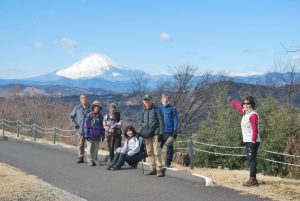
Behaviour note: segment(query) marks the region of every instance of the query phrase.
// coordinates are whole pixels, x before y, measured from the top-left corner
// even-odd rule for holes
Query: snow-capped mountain
[[[70,66],[56,72],[55,71],[55,75],[75,80],[76,79],[84,79],[99,78],[112,81],[117,81],[128,80],[137,73],[141,73],[146,74],[145,72],[128,68],[123,65],[119,64],[113,60],[109,57],[104,55],[94,53],[84,58]]]
[[[107,56],[99,54],[91,54],[68,67],[62,69],[55,72],[39,76],[26,79],[18,80],[0,80],[0,85],[16,84],[37,85],[57,85],[69,87],[76,87],[88,89],[89,88],[99,88],[107,90],[118,91],[129,91],[133,88],[132,83],[132,79],[142,76],[145,78],[149,78],[153,83],[162,78],[155,76],[153,76],[143,71],[139,70],[131,69],[122,65],[117,63]]]

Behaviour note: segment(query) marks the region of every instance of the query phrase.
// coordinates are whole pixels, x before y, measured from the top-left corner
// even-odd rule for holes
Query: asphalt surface
[[[0,162],[22,169],[30,174],[35,175],[41,178],[45,181],[55,186],[85,199],[92,201],[187,201],[222,201],[226,200],[233,201],[243,201],[266,200],[253,196],[242,195],[238,192],[228,189],[220,187],[204,187],[204,181],[199,178],[193,177],[185,173],[175,173],[170,171],[165,177],[159,178],[155,176],[144,176],[141,169],[123,169],[119,171],[107,171],[105,165],[100,165],[93,167],[88,167],[87,163],[81,164],[76,164],[76,149],[65,148],[55,145],[47,145],[10,138],[6,141],[0,141]]]

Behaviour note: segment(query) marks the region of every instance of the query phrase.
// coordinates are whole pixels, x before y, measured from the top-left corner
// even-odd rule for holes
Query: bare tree
[[[149,90],[149,86],[150,78],[146,76],[147,75],[141,72],[139,73],[137,73],[131,76],[131,80],[133,91],[133,92],[137,94],[137,100],[140,104],[142,102],[142,98],[145,92],[147,92]]]
[[[173,73],[174,80],[158,84],[158,92],[169,92],[172,98],[173,98],[173,102],[176,107],[179,114],[180,123],[179,126],[179,132],[185,134],[189,134],[190,135],[193,130],[198,127],[197,121],[199,123],[200,119],[208,112],[209,104],[211,99],[210,92],[210,88],[208,85],[211,80],[211,75],[207,73],[203,75],[196,75],[197,71],[197,68],[189,64],[177,67]]]
[[[288,103],[292,105],[292,101],[293,95],[299,91],[300,78],[299,73],[300,73],[300,69],[298,63],[294,61],[283,62],[277,61],[274,66],[275,74],[275,76],[272,76],[268,79],[270,84],[271,83],[277,88],[283,87],[284,89],[284,93],[286,94]]]

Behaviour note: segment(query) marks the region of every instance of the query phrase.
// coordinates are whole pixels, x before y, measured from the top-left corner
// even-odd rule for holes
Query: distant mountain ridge
[[[132,78],[141,77],[149,79],[149,86],[154,88],[158,82],[169,81],[175,79],[170,75],[152,75],[141,70],[131,69],[115,62],[110,58],[104,55],[98,54],[91,54],[70,66],[62,69],[55,72],[39,76],[26,79],[0,79],[0,84],[1,86],[13,84],[30,85],[38,86],[39,85],[59,86],[81,88],[85,89],[96,88],[111,91],[130,91],[133,89],[132,82]],[[265,85],[269,84],[269,80],[276,78],[276,73],[266,73],[266,74],[243,76],[232,76],[232,81],[241,83]],[[217,80],[223,75],[213,75],[213,80]]]

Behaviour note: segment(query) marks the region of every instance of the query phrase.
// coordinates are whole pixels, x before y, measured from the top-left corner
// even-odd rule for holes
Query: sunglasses
[[[251,105],[251,103],[249,102],[243,102],[242,105]]]

